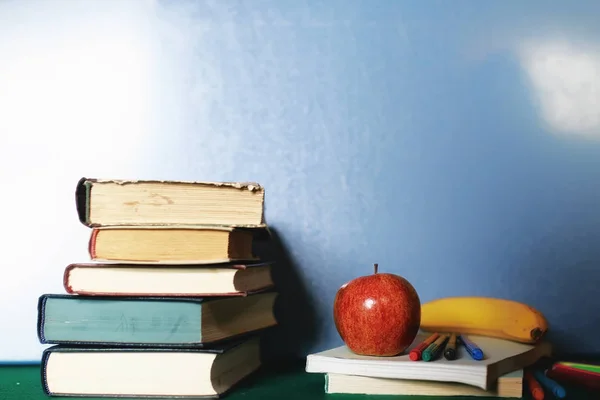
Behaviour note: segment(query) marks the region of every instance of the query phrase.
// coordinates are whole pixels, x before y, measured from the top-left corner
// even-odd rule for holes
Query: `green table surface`
[[[284,400],[308,399],[349,400],[362,400],[373,399],[384,400],[406,398],[415,399],[419,398],[433,400],[445,399],[441,397],[403,396],[377,396],[334,394],[324,394],[324,376],[320,374],[309,374],[304,372],[302,363],[273,369],[265,367],[244,381],[223,398],[234,400],[244,399],[249,400],[256,399],[267,400],[271,399]],[[0,400],[34,400],[49,399],[42,390],[40,374],[40,367],[35,365],[19,365],[17,366],[0,366]],[[452,397],[453,400],[488,399],[483,397]],[[570,394],[567,399],[584,398],[579,395]],[[72,396],[69,400],[75,400]]]

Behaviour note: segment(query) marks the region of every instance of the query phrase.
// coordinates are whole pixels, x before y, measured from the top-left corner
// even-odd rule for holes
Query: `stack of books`
[[[468,396],[508,398],[521,398],[526,395],[525,374],[528,368],[540,360],[551,356],[552,348],[549,342],[544,341],[536,344],[526,344],[495,338],[479,336],[471,336],[481,348],[483,352],[483,359],[473,359],[463,347],[457,347],[455,357],[449,360],[443,357],[428,361],[410,359],[410,353],[431,336],[432,334],[420,333],[409,348],[403,354],[393,357],[379,357],[356,355],[344,345],[313,354],[308,355],[306,363],[306,372],[323,374],[325,378],[325,393],[385,395],[442,396],[446,397],[461,396]]]
[[[224,395],[261,366],[260,333],[277,324],[274,314],[274,304],[277,294],[271,275],[272,262],[255,257],[253,250],[255,242],[270,237],[264,219],[264,190],[259,184],[205,182],[96,180],[83,178],[77,184],[75,192],[79,220],[90,229],[89,253],[91,260],[66,266],[63,278],[66,293],[41,295],[38,305],[38,336],[41,344],[53,344],[42,354],[42,379],[45,393],[52,396],[153,397],[212,397]]]

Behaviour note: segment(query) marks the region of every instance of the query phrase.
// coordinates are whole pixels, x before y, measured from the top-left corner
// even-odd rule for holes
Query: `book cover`
[[[116,296],[85,296],[62,294],[46,294],[39,297],[38,305],[37,334],[41,344],[50,344],[149,347],[205,347],[263,330],[277,324],[273,310],[277,292],[269,291],[244,297],[238,296],[205,298]]]
[[[43,391],[47,396],[74,397],[133,397],[156,398],[216,398],[228,393],[242,380],[258,369],[261,363],[260,354],[260,338],[256,336],[242,340],[234,341],[207,349],[195,348],[133,348],[66,346],[54,346],[44,350],[42,357],[41,375]]]
[[[271,275],[272,261],[250,263],[230,262],[214,264],[196,264],[186,265],[162,263],[158,265],[154,264],[132,264],[100,262],[71,263],[65,269],[63,275],[63,286],[68,294],[76,294],[86,296],[138,296],[161,297],[201,297],[224,296],[246,296],[272,289],[274,285]]]
[[[254,228],[265,226],[264,206],[265,190],[260,184],[251,182],[219,182],[201,181],[92,179],[84,177],[77,182],[75,193],[76,207],[79,221],[86,226],[93,227],[128,225],[216,225]]]
[[[247,230],[233,228],[202,226],[117,226],[92,229],[88,246],[88,251],[91,259],[95,261],[108,261],[130,263],[151,263],[208,264],[237,261],[257,261],[258,259],[253,250],[254,235]]]

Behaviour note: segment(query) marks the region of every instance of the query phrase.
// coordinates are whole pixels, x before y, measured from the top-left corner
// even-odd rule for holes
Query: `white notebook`
[[[458,346],[458,356],[456,360],[448,361],[442,357],[432,361],[411,361],[408,355],[409,351],[427,338],[431,334],[420,333],[410,347],[402,355],[391,357],[360,356],[350,351],[346,346],[342,346],[307,356],[306,373],[330,373],[385,378],[419,380],[450,382],[456,382],[474,386],[486,390],[494,386],[499,377],[530,365],[543,357],[551,355],[551,345],[547,342],[542,342],[536,345],[531,345],[482,336],[468,335],[484,352],[484,360],[476,361],[471,358],[462,346]]]

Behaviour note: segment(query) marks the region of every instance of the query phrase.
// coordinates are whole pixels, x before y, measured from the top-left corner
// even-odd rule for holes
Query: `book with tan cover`
[[[488,390],[465,384],[452,382],[435,382],[423,380],[416,380],[381,378],[362,376],[356,376],[340,374],[325,374],[325,392],[329,394],[337,393],[344,394],[421,396],[442,396],[446,397],[465,396],[511,398],[521,398],[523,394],[523,370],[518,370],[500,377],[495,385]]]
[[[89,253],[92,260],[97,261],[112,261],[128,263],[203,264],[237,261],[247,261],[258,260],[253,253],[254,234],[248,230],[220,227],[203,227],[181,226],[177,227],[159,226],[121,226],[113,227],[93,228],[89,242]]]
[[[76,205],[80,222],[90,227],[140,225],[216,225],[240,227],[265,227],[264,204],[265,192],[263,187],[257,183],[233,182],[138,180],[97,179],[81,178],[76,187]]]

